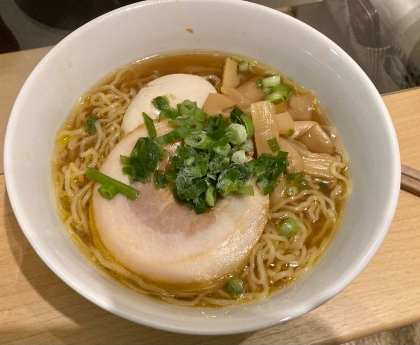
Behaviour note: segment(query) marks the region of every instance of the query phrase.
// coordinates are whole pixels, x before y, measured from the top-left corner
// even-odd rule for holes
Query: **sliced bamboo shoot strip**
[[[275,118],[275,108],[274,104],[269,101],[259,101],[261,102],[251,103],[251,115],[254,126],[255,131],[254,136],[257,152],[259,156],[263,153],[267,153],[271,154],[273,153],[267,141],[268,139],[275,138],[279,141],[279,136],[276,119]]]
[[[243,93],[232,87],[228,86],[222,86],[221,89],[221,93],[233,99],[236,103],[239,108],[244,109],[250,106],[252,102],[248,99],[247,99]]]
[[[291,140],[281,137],[279,137],[280,149],[283,151],[288,152],[288,157],[289,165],[287,169],[288,173],[302,172],[304,169],[303,161],[301,157],[301,156],[293,145]]]
[[[237,88],[237,90],[241,92],[251,103],[260,101],[266,94],[262,89],[257,86],[257,80],[260,78],[256,77],[255,77],[250,80],[244,84]]]
[[[225,62],[222,80],[222,86],[229,86],[233,88],[236,88],[239,84],[239,79],[237,71],[237,63],[228,57]]]
[[[222,113],[228,108],[229,108],[233,107],[236,103],[236,101],[229,97],[225,95],[216,93],[210,93],[207,98],[203,106],[203,110],[210,116],[216,116]]]
[[[279,130],[279,134],[284,135],[288,135],[289,137],[295,131],[294,128],[294,122],[292,118],[288,112],[287,111],[282,113],[274,115],[276,119],[278,130]],[[290,131],[292,131],[292,132],[290,135]]]

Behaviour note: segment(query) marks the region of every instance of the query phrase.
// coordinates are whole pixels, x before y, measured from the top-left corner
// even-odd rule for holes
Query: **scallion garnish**
[[[214,142],[210,136],[209,137],[205,131],[194,130],[196,131],[192,131],[189,135],[185,137],[185,145],[196,148],[201,149],[209,149],[214,146],[215,146]]]
[[[162,189],[167,187],[167,181],[165,173],[165,171],[161,170],[155,170],[154,173],[154,184],[156,189]]]
[[[226,281],[225,286],[224,286],[226,291],[232,296],[236,298],[238,298],[243,294],[244,290],[244,284],[242,280],[238,277],[232,277]]]
[[[248,138],[252,137],[254,133],[254,126],[250,117],[238,108],[234,108],[230,113],[230,121],[231,123],[235,123],[242,124],[246,129]]]
[[[169,101],[165,96],[155,98],[152,102],[160,112],[159,119],[170,117],[169,124],[178,128],[156,138],[156,128],[152,120],[147,114],[142,113],[149,137],[145,138],[139,138],[129,157],[121,155],[120,160],[123,165],[122,171],[129,176],[131,182],[138,181],[145,183],[150,181],[152,172],[155,188],[164,188],[169,184],[173,190],[175,198],[180,201],[198,214],[206,212],[206,208],[215,206],[218,195],[225,197],[232,193],[242,194],[250,196],[254,195],[253,185],[249,183],[253,176],[257,176],[256,183],[266,195],[271,193],[279,182],[279,176],[288,165],[287,153],[279,151],[278,143],[273,149],[276,155],[262,154],[256,160],[251,159],[254,149],[251,137],[254,133],[254,127],[251,118],[239,109],[235,108],[231,111],[229,121],[221,115],[208,117],[206,113],[193,102],[187,100],[177,105],[177,109],[172,108]],[[182,139],[183,143],[177,147],[167,171],[156,170],[159,159],[163,158],[167,153],[164,146]],[[274,82],[279,78],[272,78],[270,82]]]
[[[245,126],[235,123],[233,123],[228,126],[227,130],[227,134],[229,138],[229,142],[230,142],[235,145],[239,145],[243,143],[247,138],[247,132]]]
[[[280,147],[278,142],[277,139],[278,138],[272,137],[274,138],[267,139],[267,143],[268,143],[272,152],[275,153],[279,151],[280,151]]]
[[[118,192],[117,188],[112,184],[110,183],[104,183],[106,184],[102,184],[98,189],[99,194],[106,199],[111,200]]]
[[[300,227],[296,221],[291,217],[289,217],[277,226],[277,230],[282,236],[289,237],[295,234],[300,228]]]
[[[180,127],[179,128],[165,134],[156,138],[155,137],[155,142],[160,145],[162,146],[179,140],[185,138],[191,131],[190,127],[186,125]]]
[[[174,119],[179,116],[180,116],[180,114],[178,110],[171,107],[168,98],[165,96],[158,96],[151,101],[154,106],[159,110],[160,110],[159,119],[160,120],[162,120],[168,118]]]
[[[86,120],[86,129],[89,134],[92,134],[96,132],[97,131],[96,126],[96,122],[98,119],[98,117],[94,115],[90,115]]]
[[[138,139],[129,157],[124,157],[119,159],[125,165],[122,169],[123,173],[129,175],[130,182],[134,182],[139,181],[143,183],[146,183],[150,181],[151,175],[155,170],[160,157],[162,153],[161,151],[161,147],[157,144],[151,139],[146,137],[143,137]]]
[[[254,173],[258,176],[256,182],[265,195],[272,193],[279,182],[278,178],[288,165],[287,152],[279,151],[278,150],[277,155],[267,154],[265,153],[261,155],[255,160],[251,161],[247,163],[253,170]]]
[[[87,178],[91,180],[102,184],[103,185],[111,185],[115,187],[119,193],[124,195],[133,200],[137,198],[140,192],[134,188],[130,186],[112,178],[92,168],[88,167],[86,169],[86,174]]]
[[[245,195],[252,196],[254,195],[254,190],[252,185],[247,184],[238,186],[236,191],[237,193]]]
[[[193,102],[188,100],[184,100],[181,104],[178,105],[178,109],[181,114],[181,115],[190,116],[194,115],[195,109],[196,111],[197,106],[196,102]]]
[[[287,195],[290,196],[295,196],[299,193],[299,189],[295,186],[287,186],[285,190]]]
[[[147,131],[150,138],[152,139],[156,138],[157,134],[157,132],[152,118],[150,118],[144,111],[142,114]]]
[[[231,159],[233,163],[240,164],[246,163],[249,159],[246,155],[245,151],[243,150],[239,150],[235,152],[234,152]]]
[[[267,100],[275,104],[282,102],[284,100],[285,100],[284,94],[280,92],[273,92],[275,93],[271,93],[264,97],[263,100]]]
[[[329,189],[328,188],[328,183],[324,182],[319,182],[319,184],[318,184],[320,189],[323,190]]]
[[[273,75],[275,76],[271,76],[263,78],[260,83],[262,89],[263,88],[271,88],[280,84],[280,75]]]
[[[287,175],[286,180],[286,192],[289,196],[293,196],[297,194],[301,191],[307,188],[307,182],[304,177],[303,173],[299,172],[295,172],[297,173],[291,173]]]
[[[249,63],[247,61],[243,60],[238,63],[238,70],[241,71],[247,71],[249,68]]]
[[[168,107],[168,108],[161,111],[159,115],[159,121],[169,118],[172,119],[178,118],[176,117],[180,116],[179,112],[175,109],[171,107]]]
[[[201,109],[197,107],[196,108],[193,114],[194,118],[195,118],[202,123],[206,121],[207,117],[207,113],[205,112]]]
[[[158,96],[151,101],[154,106],[159,110],[161,111],[170,107],[170,103],[167,97],[165,96]]]
[[[272,88],[271,87],[271,92],[266,96],[262,100],[267,100],[275,104],[280,103],[286,100],[290,97],[291,91],[291,89],[285,85],[280,84]]]
[[[206,191],[205,194],[205,201],[207,206],[214,207],[215,205],[217,193],[216,188],[213,186],[209,186]]]

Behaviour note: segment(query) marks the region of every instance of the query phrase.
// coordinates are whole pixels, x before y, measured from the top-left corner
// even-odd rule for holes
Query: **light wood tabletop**
[[[226,336],[196,336],[171,333],[157,330],[133,323],[99,308],[74,291],[56,276],[41,260],[26,239],[16,220],[7,195],[1,158],[0,183],[0,343],[9,344],[92,344],[126,344],[130,343],[147,344],[284,344],[341,343],[374,333],[404,325],[420,319],[420,197],[401,191],[396,213],[389,231],[381,247],[367,267],[347,288],[330,301],[302,317],[274,327],[250,333]],[[383,96],[395,126],[400,146],[402,163],[420,170],[420,87]],[[1,146],[0,151],[2,156],[5,130],[12,106],[25,80],[36,65],[50,48],[32,50],[0,55],[0,124]]]

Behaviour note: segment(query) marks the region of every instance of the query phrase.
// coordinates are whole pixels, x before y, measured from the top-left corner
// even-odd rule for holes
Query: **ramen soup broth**
[[[112,201],[101,198],[96,190],[100,186],[86,177],[86,166],[103,171],[113,171],[115,165],[111,159],[119,160],[120,152],[129,155],[133,145],[122,148],[124,142],[136,141],[139,136],[148,136],[144,123],[128,134],[123,131],[123,120],[129,106],[142,89],[146,90],[149,83],[163,76],[179,74],[202,76],[219,93],[230,89],[222,88],[227,55],[213,52],[177,52],[143,59],[115,71],[82,96],[56,138],[56,146],[52,157],[54,190],[58,209],[66,229],[75,243],[94,264],[109,276],[134,291],[175,304],[191,306],[224,306],[265,297],[297,279],[310,269],[322,255],[339,227],[347,200],[351,192],[351,182],[348,175],[348,157],[335,128],[318,103],[314,93],[303,88],[276,70],[249,59],[230,56],[237,66],[238,84],[233,88],[245,94],[245,86],[271,75],[281,75],[280,82],[291,90],[289,97],[273,106],[280,129],[283,123],[292,120],[292,127],[281,133],[276,133],[282,151],[288,151],[289,166],[279,176],[277,185],[269,197],[263,194],[252,179],[254,196],[240,195],[218,196],[214,208],[207,207],[205,214],[197,214],[174,199],[170,184],[165,189],[155,190],[152,183],[144,184],[137,182],[132,185],[141,192],[134,202],[118,194]],[[131,232],[119,233],[131,221],[135,224],[144,222],[145,233],[137,236],[139,242],[146,241],[142,248],[156,247],[174,258],[173,268],[169,267],[172,263],[150,249],[135,249],[131,257],[124,251],[124,240],[130,248],[141,245],[130,243]],[[139,219],[106,218],[120,199]],[[157,167],[168,171],[179,142],[166,146],[169,154]],[[164,121],[154,120],[159,136],[173,129]],[[248,159],[258,157],[259,138],[253,137],[253,150],[247,151]],[[251,118],[255,109],[243,102],[241,108]],[[164,210],[152,203],[160,200],[168,205]],[[118,235],[108,235],[114,230],[106,228],[114,222]],[[260,215],[243,215],[249,210],[260,210]],[[88,131],[87,123],[93,114],[96,120]],[[234,104],[222,113],[227,120]],[[235,234],[224,240],[224,229]],[[236,229],[235,221],[240,226],[245,223],[243,231]],[[182,248],[183,242],[179,239],[185,239],[190,247]],[[205,243],[199,253],[201,234]],[[258,121],[252,117],[257,135]],[[319,145],[313,142],[318,135],[321,139]],[[158,215],[156,219],[150,218],[155,209]],[[133,262],[136,254],[143,263]],[[171,236],[178,232],[182,233],[174,240]],[[98,210],[102,206],[109,208],[106,212]],[[231,252],[231,248],[238,250],[238,256]]]

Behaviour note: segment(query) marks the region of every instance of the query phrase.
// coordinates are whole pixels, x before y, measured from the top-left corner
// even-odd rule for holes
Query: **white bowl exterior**
[[[23,87],[15,103],[8,126],[5,145],[5,170],[8,193],[19,224],[35,250],[50,268],[71,287],[93,302],[109,311],[133,321],[165,330],[197,334],[226,334],[250,331],[274,325],[302,315],[327,301],[347,286],[364,268],[377,250],[386,234],[395,210],[399,191],[400,171],[398,144],[392,122],[380,96],[368,78],[343,50],[328,39],[308,26],[276,11],[249,2],[222,0],[163,0],[144,2],[122,8],[100,17],[77,30],[53,48],[35,69]],[[217,309],[206,309],[177,307],[145,298],[120,286],[97,270],[80,252],[67,235],[58,216],[52,195],[50,156],[54,146],[54,136],[82,93],[116,68],[139,59],[163,52],[190,49],[213,50],[251,57],[277,68],[306,88],[315,90],[322,105],[337,126],[351,157],[351,175],[354,185],[354,191],[348,205],[344,222],[333,242],[321,260],[308,274],[286,289],[266,299],[236,307]]]

